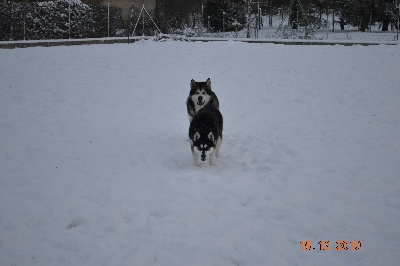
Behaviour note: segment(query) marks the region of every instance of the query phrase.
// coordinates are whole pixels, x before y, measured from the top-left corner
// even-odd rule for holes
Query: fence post
[[[68,7],[69,21],[68,26],[69,24],[69,39],[71,39],[71,11],[70,4],[70,0],[68,0]]]
[[[370,28],[369,26],[370,30],[368,31],[372,32],[372,10],[370,13]]]
[[[247,32],[246,37],[249,38],[250,38],[250,0],[247,0]]]
[[[224,28],[225,18],[225,13],[223,9],[222,11],[222,32],[225,32],[225,26]]]
[[[107,37],[110,37],[110,5],[108,1],[108,13],[107,11],[108,17],[107,32]]]
[[[23,32],[24,40],[26,40],[26,7],[24,3],[23,5],[23,19],[24,17]]]
[[[326,31],[327,33],[326,38],[328,41],[329,29],[329,6],[326,11]]]
[[[201,11],[202,9],[201,14],[201,23],[202,21],[201,25],[204,26],[204,7],[202,4],[201,8],[202,6]]]
[[[142,36],[145,36],[145,14],[143,11],[142,18]],[[143,10],[145,10],[144,5],[143,3]]]
[[[398,17],[397,32],[397,41],[399,41],[399,33],[400,19],[400,0],[398,2]]]

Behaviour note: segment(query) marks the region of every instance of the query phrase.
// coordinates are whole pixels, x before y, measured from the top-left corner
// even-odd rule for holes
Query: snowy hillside
[[[100,45],[0,50],[0,265],[314,265],[399,265],[400,229],[400,89],[400,46],[293,46],[228,42],[203,43],[139,41],[133,44]],[[209,76],[219,100],[225,124],[221,155],[214,167],[204,164],[200,167],[193,167],[188,136],[188,121],[185,104],[191,78],[204,82]]]

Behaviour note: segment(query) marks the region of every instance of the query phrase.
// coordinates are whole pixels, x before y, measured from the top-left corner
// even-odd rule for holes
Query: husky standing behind
[[[203,108],[198,111],[191,121],[189,129],[189,136],[191,147],[192,154],[193,158],[193,163],[196,167],[200,165],[199,158],[201,161],[205,161],[208,159],[210,165],[215,165],[214,161],[215,157],[219,158],[220,154],[220,147],[222,143],[223,118],[219,110],[215,107],[209,104]]]
[[[186,102],[189,121],[190,122],[197,113],[205,106],[209,104],[219,110],[219,102],[217,97],[215,93],[211,89],[211,81],[209,77],[206,82],[197,82],[192,79],[191,82],[191,87],[189,95]]]

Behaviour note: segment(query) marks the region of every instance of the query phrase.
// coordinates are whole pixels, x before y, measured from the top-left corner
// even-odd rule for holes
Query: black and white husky
[[[210,165],[215,165],[215,157],[220,157],[220,149],[222,142],[223,118],[219,110],[214,106],[209,103],[203,108],[198,111],[194,116],[190,123],[189,132],[189,136],[191,147],[192,154],[193,158],[193,163],[196,167],[200,165],[200,160],[205,162],[208,158]]]
[[[209,77],[206,82],[197,82],[192,79],[191,82],[191,87],[189,95],[186,102],[189,121],[190,122],[197,113],[205,106],[209,104],[219,110],[219,102],[216,94],[212,91],[211,86],[211,81]]]

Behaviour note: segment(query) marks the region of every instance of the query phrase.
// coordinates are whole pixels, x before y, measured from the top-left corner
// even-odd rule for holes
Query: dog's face
[[[191,98],[194,103],[198,106],[204,107],[202,106],[206,105],[209,102],[211,97],[210,96],[204,88],[199,88],[198,90],[197,88],[192,96],[191,94]]]
[[[193,146],[193,151],[199,155],[202,161],[206,161],[213,152],[214,152],[215,148],[215,141],[213,133],[211,132],[208,133],[203,136],[198,132],[196,132],[194,136],[193,141],[191,139],[192,148]]]
[[[191,82],[191,86],[190,95],[191,99],[197,108],[196,109],[204,107],[210,100],[211,98],[211,82],[209,78],[206,82],[197,82],[193,80]]]

